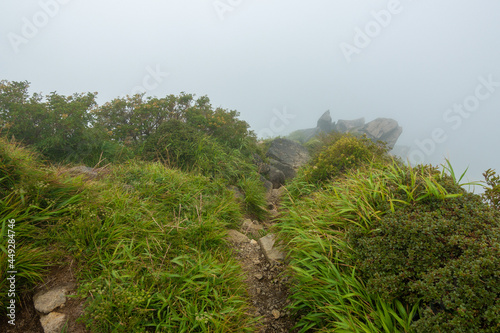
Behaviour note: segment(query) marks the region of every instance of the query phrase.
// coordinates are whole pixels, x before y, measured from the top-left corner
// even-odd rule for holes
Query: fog
[[[32,92],[71,94],[78,92],[97,92],[100,105],[116,97],[143,91],[149,96],[162,96],[184,92],[208,96],[214,105],[239,111],[255,132],[285,135],[297,129],[315,127],[317,119],[328,109],[334,120],[364,117],[368,121],[381,117],[394,118],[404,128],[398,144],[410,146],[410,161],[440,164],[448,157],[458,173],[469,167],[468,179],[481,180],[481,173],[489,168],[500,169],[499,143],[500,79],[500,2],[492,0],[467,1],[463,0],[391,0],[379,1],[357,0],[271,0],[265,1],[219,0],[138,1],[96,0],[3,0],[0,4],[0,79],[31,82]]]

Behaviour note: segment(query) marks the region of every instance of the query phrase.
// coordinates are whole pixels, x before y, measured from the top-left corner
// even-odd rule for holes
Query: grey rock
[[[352,120],[339,120],[336,122],[332,122],[331,116],[329,111],[327,111],[318,119],[316,128],[305,129],[295,131],[289,136],[304,144],[309,141],[321,132],[325,132],[352,133],[357,135],[366,134],[367,137],[375,141],[383,141],[387,143],[388,148],[392,149],[397,141],[402,132],[402,129],[395,120],[387,118],[379,118],[365,124],[365,119],[361,118]],[[277,160],[281,161],[279,158]]]
[[[270,164],[269,179],[273,184],[273,188],[278,188],[285,183],[285,180],[295,177],[297,170],[309,161],[310,157],[307,149],[297,142],[291,140],[279,138],[272,141],[269,149],[267,155],[270,159]]]
[[[273,188],[278,188],[285,184],[285,177],[284,173],[280,170],[272,166],[271,166],[269,174],[269,179],[273,186]]]
[[[332,130],[332,119],[330,113],[330,111],[328,110],[318,119],[317,124],[317,128],[318,128],[322,131],[328,133]]]
[[[378,118],[368,123],[362,128],[362,132],[366,134],[368,138],[369,138],[375,141],[382,141],[386,142],[388,147],[392,149],[397,141],[402,132],[402,127],[399,126],[397,121],[387,118]]]
[[[258,169],[258,172],[261,174],[267,174],[269,171],[269,165],[265,163],[261,157],[257,154],[253,154],[253,156],[254,164],[257,165]]]
[[[265,187],[267,192],[268,192],[273,189],[273,185],[272,182],[267,179],[263,176],[261,174],[260,179],[261,183],[262,182],[264,187]]]
[[[337,132],[344,133],[352,132],[357,130],[365,125],[365,119],[363,118],[358,118],[360,119],[350,120],[338,120],[334,128]]]
[[[268,202],[272,202],[276,203],[279,201],[283,194],[285,190],[284,186],[280,188],[271,190],[268,194],[267,193],[266,199]]]
[[[276,244],[276,236],[273,234],[269,234],[259,239],[259,244],[264,255],[269,262],[282,261],[285,257],[284,251],[283,253],[282,248],[279,244]]]
[[[228,230],[227,233],[228,234],[227,238],[230,242],[238,244],[243,243],[248,243],[251,241],[250,240],[247,236],[243,234],[238,231],[234,230],[230,229],[232,230]]]
[[[308,162],[310,158],[309,154],[306,148],[300,144],[291,140],[280,138],[273,140],[267,153],[268,157],[280,162],[293,168],[296,169],[302,166]]]
[[[265,163],[258,165],[259,169],[258,170],[259,174],[264,174],[264,175],[269,173],[270,169],[270,165],[266,163]]]
[[[74,285],[70,284],[65,285],[57,287],[45,292],[41,292],[37,293],[34,297],[34,305],[36,310],[42,313],[46,314],[63,305],[66,301],[66,296],[70,290],[74,288]]]
[[[273,189],[273,183],[271,181],[267,180],[264,183],[264,187],[265,187],[267,191],[269,191]]]
[[[40,320],[42,326],[44,331],[44,333],[60,333],[66,321],[66,315],[61,313],[56,312],[52,312],[47,315],[41,317]]]
[[[297,173],[297,172],[292,166],[283,163],[274,159],[270,159],[269,161],[271,166],[283,172],[285,179],[291,179],[295,177]]]

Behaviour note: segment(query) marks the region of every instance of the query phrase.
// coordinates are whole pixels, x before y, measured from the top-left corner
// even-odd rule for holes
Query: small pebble
[[[276,320],[277,319],[280,317],[280,312],[277,310],[274,310],[273,309],[272,314]]]

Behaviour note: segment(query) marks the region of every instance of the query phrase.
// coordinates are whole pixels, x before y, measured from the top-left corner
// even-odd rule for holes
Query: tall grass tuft
[[[54,264],[56,253],[48,250],[48,245],[52,243],[50,239],[50,231],[60,217],[65,215],[72,204],[80,200],[79,187],[78,183],[60,180],[54,172],[46,168],[40,161],[38,156],[32,152],[21,147],[17,144],[0,138],[0,286],[0,290],[7,290],[7,271],[14,270],[9,268],[7,259],[14,259],[13,263],[16,271],[16,296],[21,297],[24,292],[30,291],[35,284],[42,281],[48,267]],[[7,297],[7,293],[0,293],[0,314],[5,312]],[[15,256],[8,252],[8,239],[15,240]],[[8,221],[15,220],[14,229],[8,228]],[[9,229],[15,232],[9,238]]]

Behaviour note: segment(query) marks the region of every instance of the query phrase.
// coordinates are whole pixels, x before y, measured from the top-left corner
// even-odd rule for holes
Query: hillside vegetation
[[[97,107],[94,94],[67,96],[28,94],[28,82],[0,82],[0,206],[0,314],[5,315],[8,298],[7,272],[12,254],[8,252],[10,221],[15,220],[15,258],[18,305],[47,279],[49,269],[74,259],[78,283],[78,298],[86,300],[82,321],[91,332],[255,332],[259,319],[249,315],[252,302],[247,292],[245,276],[226,238],[228,229],[238,229],[244,217],[267,220],[265,190],[253,158],[257,155],[265,159],[265,152],[237,112],[212,107],[207,97],[196,98],[187,94],[157,98],[130,95]],[[287,273],[291,280],[289,310],[296,319],[296,332],[500,332],[500,179],[492,169],[485,172],[486,195],[480,196],[467,192],[449,162],[439,168],[428,165],[410,166],[390,156],[384,146],[362,137],[332,135],[319,137],[307,145],[314,157],[286,187],[277,221],[273,228],[288,252]],[[96,175],[74,174],[70,169],[75,163],[95,167]]]
[[[409,166],[380,154],[380,148],[362,138],[348,137],[330,138],[324,149],[320,149],[312,164],[288,186],[289,194],[282,206],[283,217],[278,225],[282,236],[288,241],[290,253],[290,274],[296,279],[292,293],[293,307],[297,311],[299,332],[320,331],[363,332],[498,332],[500,327],[500,218],[498,210],[484,202],[483,198],[465,191],[459,183],[463,176],[457,178],[449,162],[440,170],[429,165]],[[490,169],[487,201],[494,201],[498,194],[498,179]]]

